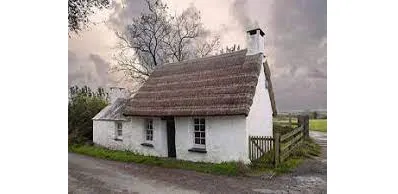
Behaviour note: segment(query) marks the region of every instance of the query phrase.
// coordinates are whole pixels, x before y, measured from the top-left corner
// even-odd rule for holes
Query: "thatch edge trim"
[[[272,111],[273,111],[273,115],[274,117],[277,116],[277,112],[275,98],[273,90],[271,78],[271,74],[269,66],[267,60],[263,63],[263,64],[265,76],[268,83],[268,91],[271,103]]]

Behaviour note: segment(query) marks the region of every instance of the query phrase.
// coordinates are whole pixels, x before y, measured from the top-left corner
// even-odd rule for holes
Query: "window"
[[[146,122],[145,135],[146,133],[146,141],[153,141],[153,120],[151,119],[147,119]]]
[[[204,148],[206,143],[205,136],[205,119],[203,118],[194,118],[194,145],[197,147]]]
[[[116,130],[117,139],[121,139],[122,135],[122,123],[121,122],[117,122],[116,125],[117,132]]]

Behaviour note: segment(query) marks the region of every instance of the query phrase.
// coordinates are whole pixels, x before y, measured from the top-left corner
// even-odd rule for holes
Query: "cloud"
[[[249,17],[248,10],[248,1],[246,0],[235,0],[232,5],[231,8],[231,14],[236,18],[238,22],[243,28],[244,29],[254,28],[258,27],[258,23],[257,21],[255,22]]]
[[[172,12],[183,10],[190,6],[191,2],[201,11],[204,24],[213,31],[220,31],[223,47],[236,43],[246,47],[245,38],[245,31],[253,26],[262,28],[266,35],[266,51],[267,59],[270,65],[277,106],[279,111],[299,109],[316,109],[321,108],[326,109],[327,73],[327,6],[326,0],[234,0],[219,0],[212,2],[213,6],[209,7],[207,2],[199,0],[186,1],[182,0],[167,0]],[[106,82],[111,82],[113,76],[109,75],[106,70],[113,63],[111,57],[111,47],[116,45],[117,38],[115,38],[113,30],[121,30],[146,8],[144,0],[134,1],[113,2],[112,10],[106,23],[101,27],[93,27],[90,32],[84,32],[81,39],[69,39],[68,59],[69,59],[68,75],[71,82],[102,84]],[[124,82],[129,86],[132,82]],[[117,85],[122,83],[116,80]]]
[[[326,49],[327,41],[326,37],[327,33],[327,9],[326,0],[299,0],[295,1],[285,0],[261,1],[251,0],[235,0],[231,5],[232,15],[238,22],[242,29],[247,29],[255,20],[265,32],[266,42],[266,55],[270,65],[277,106],[280,111],[285,111],[296,109],[326,108],[327,51]]]
[[[80,59],[77,54],[70,50],[68,50],[68,86],[74,85],[78,85],[80,86],[85,85],[89,85],[95,81],[91,73],[91,67],[86,65],[81,65],[86,63],[85,59]]]
[[[131,23],[133,18],[139,16],[141,12],[145,11],[147,9],[146,6],[146,2],[143,0],[121,0],[123,1],[114,2],[113,5],[113,9],[114,9],[109,18],[107,23],[109,28],[113,29],[120,30],[124,29],[125,26]]]
[[[110,63],[105,61],[101,56],[94,54],[90,54],[89,56],[90,60],[94,63],[95,71],[96,69],[97,83],[100,85],[105,86],[108,82],[109,84],[109,74],[108,72],[110,67]]]

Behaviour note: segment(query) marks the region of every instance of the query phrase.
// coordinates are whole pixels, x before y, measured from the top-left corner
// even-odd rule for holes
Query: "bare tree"
[[[131,78],[138,81],[145,81],[156,66],[169,62],[173,62],[185,60],[190,58],[201,57],[211,54],[214,50],[218,49],[219,43],[219,36],[209,39],[209,33],[205,30],[201,21],[200,13],[196,8],[192,6],[185,10],[179,15],[170,16],[167,5],[160,0],[146,0],[148,12],[144,12],[138,17],[133,19],[132,24],[128,25],[125,31],[115,33],[120,40],[120,53],[116,56],[117,64],[114,70],[122,71]]]
[[[216,35],[212,36],[200,38],[197,39],[195,45],[195,49],[192,50],[194,51],[196,57],[199,58],[210,55],[210,54],[214,53],[214,51],[218,49],[220,45],[220,36]]]
[[[171,20],[171,24],[172,28],[169,34],[165,40],[166,49],[170,52],[171,61],[173,62],[187,60],[185,59],[198,58],[203,57],[211,54],[219,47],[220,43],[220,37],[217,35],[212,35],[209,31],[205,29],[203,24],[201,21],[201,15],[199,10],[195,7],[191,5],[179,15],[175,15]]]

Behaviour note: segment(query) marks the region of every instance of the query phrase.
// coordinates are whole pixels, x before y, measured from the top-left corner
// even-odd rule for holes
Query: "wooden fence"
[[[266,153],[274,149],[274,140],[272,137],[268,136],[249,136],[249,159],[252,161],[254,161],[258,159],[264,155]]]
[[[309,116],[298,116],[298,127],[287,133],[283,134],[276,132],[273,137],[265,136],[249,136],[249,160],[254,161],[262,157],[266,153],[274,149],[274,154],[273,158],[276,166],[281,162],[285,161],[296,148],[298,148],[305,138],[309,137]]]
[[[279,133],[275,133],[274,139],[275,139],[274,143],[275,151],[275,157],[274,157],[276,167],[281,162],[285,161],[296,148],[298,148],[303,141],[304,139],[309,137],[309,117],[307,116],[298,116],[298,127],[287,133],[282,135]]]

